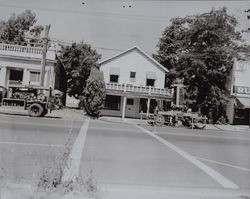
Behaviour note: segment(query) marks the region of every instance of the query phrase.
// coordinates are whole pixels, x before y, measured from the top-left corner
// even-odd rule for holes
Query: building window
[[[127,101],[127,105],[134,105],[134,99],[132,99],[128,98]]]
[[[130,72],[130,78],[136,78],[136,72]]]
[[[146,79],[146,86],[150,86],[154,87],[155,81],[155,79]]]
[[[30,82],[39,82],[40,80],[40,72],[30,72]]]
[[[136,72],[130,72],[130,82],[135,82],[136,78]]]
[[[114,83],[118,83],[119,75],[110,75],[110,82]]]
[[[119,111],[120,109],[121,100],[121,96],[118,96],[106,95],[105,104],[105,109],[111,110],[115,110]]]

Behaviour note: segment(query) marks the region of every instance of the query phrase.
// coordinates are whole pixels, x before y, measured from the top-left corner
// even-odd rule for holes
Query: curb
[[[249,190],[234,190],[224,189],[202,188],[193,188],[171,187],[156,187],[144,186],[122,185],[100,184],[101,198],[106,199],[136,199],[140,198],[149,199],[164,199],[168,198],[175,199],[184,199],[188,198],[197,199],[228,199],[226,198],[235,199],[246,199],[250,198],[250,194]],[[34,190],[31,185],[27,184],[9,184],[2,188],[0,195],[0,199],[21,199],[32,198],[69,199],[78,199],[91,198],[89,197],[75,194],[72,192],[67,194],[57,193],[51,193],[41,192],[39,193]]]

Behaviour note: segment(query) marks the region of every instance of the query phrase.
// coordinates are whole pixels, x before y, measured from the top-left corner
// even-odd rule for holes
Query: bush
[[[83,107],[87,114],[89,116],[93,118],[98,118],[100,115],[100,111],[102,107],[103,109],[105,98],[105,93],[106,93],[105,89],[105,85],[103,79],[103,74],[97,69],[95,69],[93,68],[88,79],[87,80],[86,88],[84,89],[83,94],[79,99],[80,99],[80,103],[79,104],[80,108]]]

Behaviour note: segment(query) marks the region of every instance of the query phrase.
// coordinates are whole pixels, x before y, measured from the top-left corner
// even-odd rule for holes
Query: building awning
[[[146,78],[149,79],[157,79],[156,73],[152,71],[148,71],[146,74]]]
[[[110,70],[110,75],[120,75],[120,68],[111,67]]]
[[[250,99],[248,98],[237,97],[236,100],[236,107],[240,109],[249,108],[250,106]]]

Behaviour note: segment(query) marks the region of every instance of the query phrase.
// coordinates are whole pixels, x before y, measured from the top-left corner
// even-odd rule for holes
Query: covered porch
[[[152,87],[148,86],[148,87],[139,86],[141,87],[131,85],[107,83],[106,86],[106,90],[107,94],[106,98],[105,107],[102,111],[102,115],[115,116],[125,118],[125,117],[136,118],[147,118],[151,114],[153,114],[155,108],[157,105],[160,109],[164,103],[171,103],[172,99],[172,89],[164,89]]]

